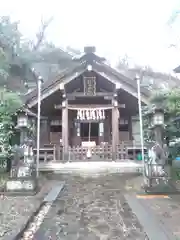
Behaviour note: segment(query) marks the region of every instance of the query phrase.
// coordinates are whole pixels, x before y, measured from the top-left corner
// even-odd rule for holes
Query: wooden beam
[[[73,109],[80,108],[112,108],[112,105],[110,104],[106,104],[102,105],[104,104],[100,105],[94,104],[88,105],[90,104],[83,104],[85,105],[81,104],[70,104],[72,105],[68,105],[68,108],[72,109],[75,108]],[[59,105],[54,105],[54,108],[57,109],[62,109],[62,107],[63,109],[62,104],[57,104]],[[125,108],[125,104],[118,104],[118,106],[116,107],[121,108]]]
[[[104,96],[104,100],[112,100],[114,97],[115,96]]]
[[[96,92],[95,95],[85,95],[84,92],[75,92],[71,93],[67,93],[67,98],[72,97],[87,97],[85,98],[89,97],[87,98],[92,97],[101,97],[112,96],[113,98],[114,93],[112,92]]]

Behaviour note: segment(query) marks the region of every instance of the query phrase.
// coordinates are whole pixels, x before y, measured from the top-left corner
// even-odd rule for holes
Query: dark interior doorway
[[[93,137],[98,137],[99,127],[99,123],[93,122],[94,123],[90,122],[92,123],[87,122],[89,123],[81,123],[81,137],[84,138],[88,138],[89,136],[89,126],[90,128],[90,136]]]

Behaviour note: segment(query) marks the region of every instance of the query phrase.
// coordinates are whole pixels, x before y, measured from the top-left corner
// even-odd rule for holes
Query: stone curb
[[[116,173],[120,173],[124,174],[129,173],[142,173],[142,168],[140,167],[123,167],[118,169],[114,169],[102,168],[97,170],[91,169],[87,170],[75,168],[69,169],[55,170],[54,173],[57,174],[63,173],[61,174],[68,173],[66,174],[71,173],[76,173],[81,175],[82,174],[102,174],[106,173],[107,174]]]
[[[53,187],[51,190],[46,196],[43,201],[45,204],[45,202],[49,202],[53,203],[56,199],[61,191],[62,191],[65,185],[65,182],[61,182],[61,184]]]
[[[154,240],[158,238],[158,239],[167,240],[176,240],[176,238],[172,232],[168,229],[158,217],[143,204],[138,200],[134,194],[130,195],[127,195],[126,193],[125,198],[126,200],[132,210],[137,217],[139,221],[147,235],[149,240]]]
[[[65,182],[62,182],[53,187],[51,189],[46,195],[43,200],[39,205],[35,212],[29,217],[24,225],[18,233],[18,235],[16,232],[15,236],[9,236],[4,239],[5,240],[20,240],[23,234],[26,230],[31,222],[32,222],[34,218],[38,213],[43,206],[47,203],[50,203],[52,205],[54,201],[55,201],[59,194],[63,189],[65,185]]]

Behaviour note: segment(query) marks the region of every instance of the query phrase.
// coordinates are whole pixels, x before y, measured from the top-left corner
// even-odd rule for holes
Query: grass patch
[[[0,188],[3,187],[8,179],[9,175],[8,173],[0,173]]]
[[[176,167],[172,167],[171,170],[171,174],[172,180],[176,181],[179,180],[180,180],[180,168]]]

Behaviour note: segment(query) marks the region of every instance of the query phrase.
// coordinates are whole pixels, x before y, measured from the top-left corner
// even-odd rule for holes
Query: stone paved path
[[[177,238],[178,239],[180,239],[180,227],[179,223],[180,209],[180,198],[177,202],[173,199],[169,198],[170,199],[141,199],[140,202],[146,207],[150,209],[159,220],[160,221],[167,227],[165,228],[169,230],[167,231],[171,231]]]
[[[126,180],[123,176],[115,175],[103,176],[96,178],[82,178],[68,175],[63,177],[58,177],[59,180],[66,180],[66,185],[64,190],[53,205],[51,210],[47,215],[43,223],[33,239],[72,240],[98,240],[131,239],[142,240],[147,239],[145,234],[135,215],[132,212],[124,198],[124,188]]]
[[[155,217],[159,221],[165,226],[166,230],[172,232],[178,240],[179,238],[180,240],[180,226],[179,222],[180,210],[180,195],[178,194],[176,195],[172,195],[168,197],[170,198],[158,198],[158,196],[152,199],[144,198],[146,199],[138,199],[139,202],[152,213]],[[126,185],[132,193],[137,191],[138,192],[143,192],[140,186],[143,180],[141,175],[140,177],[133,178],[127,181],[128,182]],[[180,183],[177,183],[176,187],[178,188],[176,189],[180,189]]]
[[[9,196],[0,195],[0,240],[9,239],[14,239],[14,237],[24,226],[29,217],[37,210],[41,202],[45,196],[50,190],[54,184],[56,182],[54,181],[48,181],[48,183],[45,179],[41,179],[40,182],[41,186],[43,186],[40,192],[35,196],[23,196],[19,197]]]

